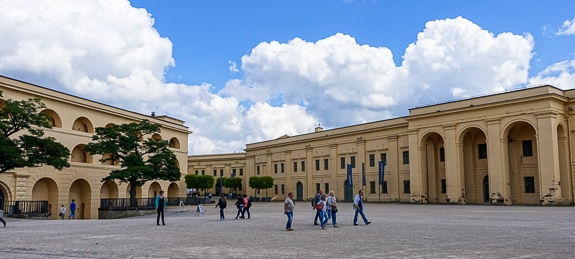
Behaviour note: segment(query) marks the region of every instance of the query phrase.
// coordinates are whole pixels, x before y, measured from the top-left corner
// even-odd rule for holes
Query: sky
[[[9,77],[143,114],[167,115],[183,120],[189,128],[188,153],[194,155],[243,152],[247,144],[313,132],[317,126],[329,129],[406,116],[411,108],[548,84],[561,89],[575,89],[575,0],[541,1],[528,0],[492,1],[412,1],[293,0],[287,1],[159,0],[55,0],[2,0],[0,7],[0,75]]]

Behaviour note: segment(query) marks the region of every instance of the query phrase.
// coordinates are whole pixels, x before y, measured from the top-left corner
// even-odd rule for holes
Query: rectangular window
[[[408,180],[404,180],[403,183],[404,194],[409,194],[410,192],[410,181]]]
[[[441,179],[441,192],[442,194],[446,194],[446,179]]]
[[[524,140],[523,142],[522,140],[523,156],[525,157],[529,157],[533,156],[532,143],[532,141],[530,140]]]
[[[345,169],[346,168],[345,157],[341,157],[340,159],[341,169]]]
[[[239,171],[239,175],[242,176],[243,176],[243,168],[240,168]]]
[[[305,172],[305,161],[301,161],[301,171],[304,172]]]
[[[320,183],[316,183],[316,193],[318,193],[321,187],[320,188]]]
[[[388,193],[387,182],[388,181],[384,181],[382,186],[380,187],[382,187],[381,191],[383,194],[387,194]]]
[[[223,176],[224,174],[224,170],[222,169],[220,169],[220,176]]]
[[[213,170],[213,176],[217,176],[217,170]]]
[[[535,184],[534,177],[530,176],[531,177],[524,177],[525,193],[535,193]]]
[[[199,173],[199,171],[197,170],[195,170],[195,174],[198,175]]]
[[[404,151],[402,152],[403,158],[403,164],[409,164],[409,151]]]
[[[445,162],[445,149],[446,148],[442,147],[439,149],[440,157],[440,162]]]
[[[260,165],[256,166],[256,169],[257,175],[260,175],[260,166],[258,166]]]
[[[370,194],[375,194],[376,192],[376,182],[374,181],[370,181]]]
[[[285,168],[284,163],[281,163],[280,165],[281,173],[285,173]]]
[[[278,192],[278,185],[276,185],[278,184],[274,185],[274,192],[277,196]]]
[[[324,170],[328,170],[329,168],[329,159],[324,159]]]
[[[350,159],[351,163],[351,167],[354,168],[356,167],[355,158],[355,156],[351,156]]]
[[[283,184],[281,184],[281,194],[285,194],[285,185]]]
[[[201,170],[201,174],[204,175],[205,175],[205,170]]]
[[[235,176],[236,174],[236,169],[234,169],[236,168],[232,169],[232,176]]]
[[[325,187],[324,192],[325,193],[329,194],[329,189],[330,191],[329,187],[329,183],[325,183],[324,186]]]
[[[274,173],[277,174],[278,172],[278,165],[276,164],[274,164]]]
[[[321,160],[317,159],[315,161],[315,170],[318,171],[320,170],[320,161]]]
[[[298,162],[293,162],[293,167],[294,165],[293,171],[296,172],[298,171],[297,167],[298,169]]]
[[[374,167],[375,165],[375,156],[374,154],[370,154],[369,157],[369,165],[370,167]]]
[[[487,159],[487,145],[485,144],[478,144],[478,159]]]
[[[381,160],[379,160],[383,162],[386,167],[387,165],[387,158],[386,153],[381,153]]]

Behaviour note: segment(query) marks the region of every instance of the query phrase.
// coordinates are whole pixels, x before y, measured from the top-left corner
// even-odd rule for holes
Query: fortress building
[[[352,200],[354,194],[360,189],[364,189],[366,201],[376,202],[448,203],[463,204],[573,204],[575,187],[573,180],[574,166],[575,90],[563,90],[547,85],[410,109],[408,116],[327,130],[318,127],[313,133],[285,137],[246,145],[245,153],[231,155],[189,156],[187,172],[191,173],[230,177],[233,171],[242,172],[238,177],[243,177],[243,193],[259,197],[265,196],[265,191],[258,192],[248,187],[248,179],[252,176],[273,176],[274,187],[267,190],[268,196],[284,199],[289,192],[294,192],[298,200],[310,199],[319,189],[335,191],[340,200]],[[379,167],[380,161],[384,164],[382,181]],[[348,179],[348,171],[351,171],[351,185]]]

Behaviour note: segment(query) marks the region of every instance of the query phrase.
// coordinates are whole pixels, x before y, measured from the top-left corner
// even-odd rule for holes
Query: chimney
[[[315,132],[319,132],[323,131],[323,127],[322,129],[321,124],[317,124],[319,125],[315,128]]]
[[[152,117],[155,117],[156,116],[154,111],[152,111],[151,114]]]

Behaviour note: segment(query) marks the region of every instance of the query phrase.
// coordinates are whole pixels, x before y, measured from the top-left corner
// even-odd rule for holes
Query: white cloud
[[[529,80],[529,84],[533,86],[543,85],[548,84],[565,90],[568,89],[572,89],[575,85],[575,60],[569,60],[556,63],[548,67]]]
[[[564,21],[564,22],[559,30],[558,29],[557,35],[571,35],[575,34],[575,18],[572,19],[574,20],[568,20]]]

